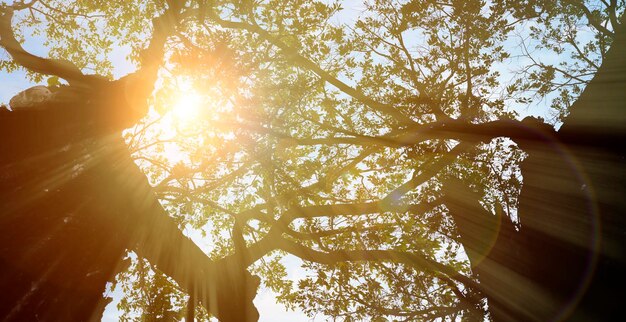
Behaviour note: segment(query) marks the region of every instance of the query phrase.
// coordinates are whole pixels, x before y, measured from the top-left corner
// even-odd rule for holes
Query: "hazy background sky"
[[[260,322],[314,321],[322,321],[326,318],[322,316],[312,319],[300,312],[287,311],[284,306],[276,303],[274,294],[266,289],[261,289],[257,295],[254,302],[260,312]],[[12,73],[0,72],[0,103],[8,104],[10,98],[19,92],[36,84],[27,80],[25,71],[20,70]],[[135,68],[126,58],[129,52],[129,48],[120,47],[115,49],[109,56],[114,66],[114,77],[118,78],[132,72]],[[333,19],[332,23],[345,24],[353,24],[357,16],[362,12],[363,8],[359,1],[347,1],[343,3],[344,10]],[[302,261],[291,255],[284,259],[290,278],[296,280],[303,276],[306,272],[300,268]],[[107,308],[103,317],[103,321],[118,321],[119,313],[116,306],[121,296],[121,290],[114,290],[111,294],[115,300]],[[28,38],[23,46],[29,51],[42,56],[46,56],[47,50],[42,44],[44,39]],[[201,247],[206,249],[206,244],[212,241],[202,237],[198,231],[187,230],[184,232]],[[531,110],[527,108],[518,111],[523,115],[533,114],[541,115],[546,113],[545,107],[538,107]],[[0,59],[9,59],[8,54],[0,48]]]

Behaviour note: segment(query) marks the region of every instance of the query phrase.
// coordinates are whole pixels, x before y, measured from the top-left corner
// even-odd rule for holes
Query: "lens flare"
[[[188,93],[183,93],[178,97],[173,106],[172,112],[174,117],[177,122],[184,126],[187,126],[193,123],[200,115],[201,110],[202,106],[202,98],[199,94],[191,92],[186,92]]]

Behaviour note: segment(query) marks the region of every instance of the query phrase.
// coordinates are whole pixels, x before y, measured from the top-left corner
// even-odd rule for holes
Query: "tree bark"
[[[72,93],[36,109],[20,111],[0,110],[0,288],[3,294],[0,304],[0,315],[7,321],[83,321],[99,319],[107,303],[102,296],[106,286],[123,264],[127,249],[134,249],[185,289],[193,285],[199,302],[222,321],[257,321],[258,313],[252,302],[259,282],[246,271],[246,266],[234,265],[234,260],[212,261],[189,239],[185,237],[157,200],[145,176],[134,163],[120,135],[120,129],[136,121],[139,116],[128,114],[125,106],[110,106],[106,104],[114,95],[125,95],[114,91],[107,95],[97,92],[73,91],[72,86],[61,89]]]
[[[621,27],[616,31],[613,43],[600,69],[573,106],[570,114],[558,132],[538,120],[526,119],[527,132],[535,134],[515,141],[528,155],[521,165],[523,185],[518,202],[519,229],[515,228],[508,217],[490,214],[478,202],[480,196],[475,195],[465,183],[454,179],[444,186],[445,202],[452,216],[475,273],[489,302],[489,310],[494,321],[542,321],[568,319],[574,321],[607,320],[622,314],[621,300],[625,284],[626,261],[626,203],[623,198],[626,189],[624,140],[626,136],[626,34],[623,17]]]

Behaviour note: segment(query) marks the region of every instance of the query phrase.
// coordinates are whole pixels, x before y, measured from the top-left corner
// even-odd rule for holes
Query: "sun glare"
[[[174,118],[183,125],[188,125],[199,117],[202,105],[202,98],[199,94],[195,93],[188,93],[181,93],[174,103],[172,111]]]
[[[180,76],[168,80],[167,86],[162,85],[155,101],[158,105],[153,106],[152,115],[154,122],[147,120],[146,125],[150,127],[151,139],[162,141],[158,146],[157,153],[164,157],[172,164],[183,162],[189,163],[189,155],[196,144],[201,144],[202,140],[200,137],[209,121],[214,107],[213,101],[207,93],[199,91],[189,79]]]

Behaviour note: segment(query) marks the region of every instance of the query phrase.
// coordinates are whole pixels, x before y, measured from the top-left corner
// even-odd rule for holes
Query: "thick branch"
[[[134,248],[139,255],[147,259],[161,271],[176,281],[180,287],[189,292],[192,291],[199,301],[213,314],[223,321],[255,321],[259,318],[251,302],[256,290],[255,280],[246,270],[246,265],[239,260],[239,254],[214,262],[192,241],[181,233],[177,225],[155,197],[154,191],[141,171],[132,161],[126,151],[120,151],[120,160],[114,164],[118,176],[117,180],[129,184],[125,188],[136,193],[127,197],[129,211],[135,215],[129,225],[136,227],[134,231],[136,243]],[[238,311],[230,306],[245,308]]]
[[[4,13],[0,13],[0,44],[9,54],[15,62],[26,68],[35,72],[50,75],[54,75],[65,79],[69,82],[82,81],[85,79],[85,75],[74,65],[70,62],[43,58],[32,54],[26,51],[15,38],[12,27],[13,9],[6,9]]]
[[[586,5],[580,0],[570,0],[566,2],[582,11],[587,19],[590,25],[592,26],[600,32],[607,36],[611,37],[615,34],[600,23]]]
[[[274,225],[268,234],[258,242],[251,245],[246,248],[243,255],[245,266],[250,265],[262,257],[277,249],[279,249],[283,239],[281,236],[284,233],[293,235],[294,232],[288,228],[289,223],[294,220],[300,218],[308,218],[329,216],[350,215],[359,215],[376,213],[393,210],[415,213],[420,213],[428,210],[440,204],[439,200],[428,203],[411,205],[403,207],[381,209],[381,202],[325,205],[305,207],[294,207],[287,211]],[[264,215],[259,209],[252,209],[238,214],[238,218],[242,223],[256,216],[260,216]],[[337,232],[329,231],[329,235]],[[227,258],[226,260],[229,261],[235,260]],[[324,234],[324,231],[318,234]]]
[[[26,51],[15,37],[12,26],[12,19],[15,8],[9,6],[0,15],[0,45],[6,50],[16,63],[31,71],[47,75],[54,75],[66,80],[71,84],[86,85],[98,79],[100,84],[103,79],[89,75],[84,75],[78,67],[68,61],[38,57]],[[177,25],[182,7],[177,1],[167,1],[171,6],[161,15],[153,20],[153,34],[149,46],[141,53],[141,66],[138,71],[125,77],[133,79],[133,83],[141,83],[141,86],[131,86],[134,92],[141,89],[140,93],[147,97],[152,90],[153,83],[156,79],[156,74],[164,54],[164,46],[168,37],[174,30]],[[17,8],[22,10],[25,5]],[[33,0],[29,5],[35,4]]]
[[[376,137],[366,137],[362,138],[354,137],[310,138],[295,138],[289,142],[302,145],[313,145],[326,144],[330,145],[341,144],[347,144],[365,146],[385,146],[397,148],[405,146],[412,146],[421,142],[434,139],[453,139],[473,143],[485,142],[497,137],[507,137],[518,143],[522,141],[540,141],[545,139],[547,134],[537,130],[533,122],[512,120],[499,120],[476,124],[470,123],[460,120],[449,120],[411,126],[404,130],[399,130],[387,135]]]
[[[341,262],[356,262],[360,261],[379,262],[388,262],[399,263],[427,271],[437,273],[443,274],[470,287],[481,289],[480,285],[468,277],[460,273],[455,269],[430,259],[425,256],[418,253],[406,252],[390,250],[360,250],[323,252],[314,250],[285,239],[280,242],[280,249],[305,260],[326,265],[334,265]]]
[[[164,54],[166,41],[169,36],[173,34],[180,21],[180,13],[184,2],[174,1],[167,1],[168,7],[164,13],[152,20],[153,32],[149,45],[141,54],[141,67],[135,74],[145,74],[155,78],[156,80],[156,73],[162,61]]]
[[[335,216],[346,215],[351,216],[378,213],[392,211],[402,211],[419,212],[426,211],[439,203],[437,201],[418,205],[410,205],[406,207],[391,206],[387,206],[381,201],[375,202],[342,204],[322,205],[303,207],[294,207],[290,209],[281,217],[280,221],[287,224],[296,219],[301,218],[330,217]]]

